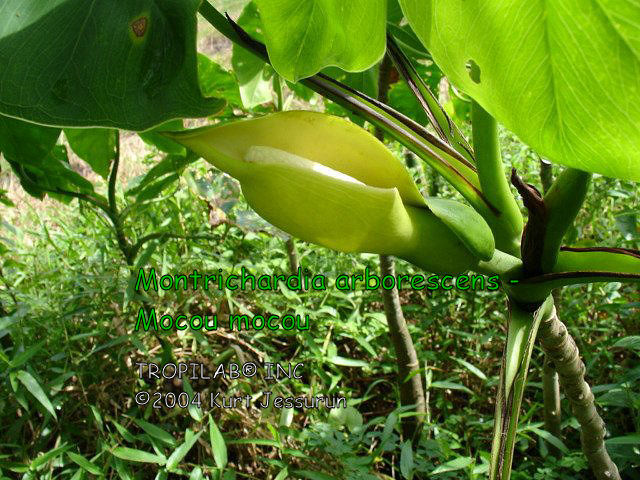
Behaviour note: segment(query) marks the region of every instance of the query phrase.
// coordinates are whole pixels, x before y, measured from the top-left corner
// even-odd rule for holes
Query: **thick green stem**
[[[284,107],[284,103],[282,83],[280,79],[280,76],[276,74],[273,78],[273,88],[276,94],[276,100],[275,107],[276,111],[283,111]]]
[[[540,158],[539,162],[540,166],[540,176],[543,189],[543,193],[547,193],[551,186],[553,182],[553,168],[551,163],[547,161]]]
[[[544,420],[545,430],[557,437],[561,439],[561,407],[559,377],[554,365],[549,356],[545,354],[542,377],[543,381],[543,390]],[[552,164],[540,158],[540,176],[544,195],[548,192],[553,183]],[[559,304],[560,289],[557,289],[552,292],[555,304]],[[557,447],[550,445],[550,451],[559,458],[560,452]]]
[[[519,240],[523,229],[523,222],[522,215],[512,193],[503,169],[498,137],[498,129],[496,120],[474,101],[472,105],[472,132],[477,171],[482,190],[489,200],[502,213],[496,217],[485,217],[490,224],[494,233],[497,248],[511,254],[519,256],[520,252]]]
[[[553,299],[549,297],[533,311],[523,309],[515,302],[509,300],[509,320],[506,346],[503,355],[497,399],[490,467],[490,480],[509,480],[512,466],[514,448],[516,440],[518,419],[530,360],[537,331],[541,321],[553,312]]]
[[[396,43],[392,35],[388,33],[387,40],[387,50],[398,70],[400,74],[405,80],[411,91],[422,107],[434,129],[440,138],[448,143],[469,161],[474,164],[475,161],[472,150],[468,143],[456,125],[447,114],[445,110],[415,69],[409,59],[399,47]]]
[[[552,272],[530,277],[522,278],[516,266],[512,271],[500,273],[509,273],[512,277],[521,278],[517,284],[509,286],[509,295],[524,303],[540,301],[550,294],[552,290],[563,286],[599,282],[629,282],[640,283],[640,252],[628,249],[599,247],[581,248],[572,248],[564,247],[560,253]],[[495,263],[493,261],[484,263]]]
[[[583,205],[591,178],[591,173],[569,168],[563,171],[545,194],[543,199],[546,213],[546,217],[541,264],[541,272],[549,272],[555,266],[565,233],[573,224],[576,217]]]
[[[223,15],[206,0],[201,3],[199,9],[199,13],[217,30],[234,43],[239,44],[244,44],[243,40],[237,32],[233,28],[226,17]],[[256,52],[249,50],[255,55],[263,60],[263,61],[268,62],[268,57],[265,55],[258,55]]]
[[[605,447],[604,440],[606,430],[604,422],[598,413],[595,406],[594,397],[589,386],[584,379],[585,367],[579,356],[579,351],[574,340],[569,334],[565,326],[558,318],[554,307],[551,315],[543,318],[539,330],[540,343],[546,355],[551,358],[560,377],[560,382],[572,408],[574,414],[581,426],[581,438],[582,448],[595,476],[599,480],[619,480],[620,476],[616,466],[609,456]]]

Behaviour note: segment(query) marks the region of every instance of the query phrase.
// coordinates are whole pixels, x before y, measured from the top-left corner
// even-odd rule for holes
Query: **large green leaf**
[[[224,106],[223,100],[203,97],[198,86],[196,47],[196,13],[201,0],[134,0],[113,2],[78,0],[3,0],[0,8],[0,112],[44,124],[68,126],[107,126],[141,131],[171,118],[208,116]]]
[[[385,49],[386,0],[256,0],[263,26],[269,56],[276,71],[288,80],[293,81],[313,75],[325,67],[333,65],[352,72],[366,70],[383,57]]]
[[[558,163],[580,169],[631,180],[640,180],[640,144],[638,137],[640,117],[640,3],[633,0],[465,0],[400,0],[406,17],[438,64],[452,81],[463,89],[495,117],[541,154]]]

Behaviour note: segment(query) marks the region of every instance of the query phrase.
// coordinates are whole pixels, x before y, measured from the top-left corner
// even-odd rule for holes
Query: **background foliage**
[[[139,135],[121,132],[118,149],[115,131],[97,130],[88,144],[72,129],[24,129],[24,137],[3,139],[0,185],[0,373],[0,425],[0,470],[5,478],[144,478],[281,479],[480,478],[486,475],[500,356],[505,334],[503,298],[492,292],[402,292],[403,307],[418,353],[428,392],[428,424],[416,448],[402,438],[393,360],[379,291],[256,292],[230,296],[214,292],[166,292],[143,299],[131,289],[130,270],[108,216],[93,204],[50,192],[62,190],[105,199],[109,167],[119,149],[121,160],[115,199],[125,213],[121,232],[135,245],[142,239],[134,267],[154,267],[158,272],[223,271],[245,267],[256,273],[280,273],[290,269],[285,236],[250,212],[236,182],[152,131]],[[152,335],[129,333],[141,302],[151,302],[161,311],[207,312],[308,313],[313,320],[311,331],[291,334],[256,332],[179,333],[165,338],[177,360],[215,364],[225,361],[305,362],[304,381],[285,381],[276,386],[282,394],[345,394],[352,408],[348,412],[227,410],[223,411],[139,409],[131,398],[140,389],[170,391],[218,389],[232,394],[254,393],[270,387],[257,379],[223,380],[213,385],[149,384],[137,378],[135,361],[164,361],[167,352]],[[564,289],[558,307],[581,349],[599,406],[610,431],[607,445],[626,478],[639,479],[640,453],[640,328],[636,287],[612,283]],[[311,109],[347,115],[345,111],[299,85],[289,84],[201,23],[199,27],[199,76],[203,94],[228,102],[214,120],[224,122],[282,109]],[[535,351],[517,444],[521,460],[512,478],[559,479],[589,478],[576,431],[577,423],[563,402],[563,442],[548,434],[542,428],[541,351]],[[609,244],[638,249],[638,185],[596,175],[568,243],[583,246]],[[330,276],[378,268],[376,255],[343,255],[299,242],[299,263],[311,272]],[[469,100],[452,89],[407,30],[403,32],[422,73],[460,125],[468,121]],[[500,132],[506,168],[516,167],[527,182],[539,186],[539,157],[512,134]],[[394,143],[393,153],[406,162],[423,191],[455,198],[453,190]],[[426,120],[404,84],[394,83],[389,102],[424,124]],[[254,4],[238,1],[222,5],[251,33],[259,29]],[[376,67],[361,73],[329,72],[364,91],[375,92]],[[28,152],[11,150],[12,142],[23,142],[35,133],[55,149]],[[399,261],[397,273],[412,272],[413,266]],[[183,128],[180,121],[160,127],[166,129]]]

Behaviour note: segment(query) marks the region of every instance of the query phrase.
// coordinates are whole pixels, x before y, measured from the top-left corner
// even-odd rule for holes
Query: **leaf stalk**
[[[473,100],[472,107],[472,126],[473,142],[479,179],[482,190],[492,204],[496,206],[501,212],[501,216],[485,218],[493,229],[497,248],[517,256],[520,254],[520,239],[523,229],[523,218],[504,173],[498,137],[498,128],[496,120],[477,103]]]

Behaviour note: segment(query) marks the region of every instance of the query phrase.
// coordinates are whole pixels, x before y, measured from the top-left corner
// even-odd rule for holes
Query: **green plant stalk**
[[[545,430],[549,432],[560,439],[562,434],[561,425],[561,406],[559,377],[552,360],[546,353],[544,357],[542,377],[543,390],[544,420]],[[541,181],[544,195],[546,195],[553,183],[553,177],[552,164],[540,158],[539,160]],[[560,458],[560,450],[553,445],[549,445],[549,449],[554,456]],[[555,304],[559,304],[560,289],[552,291]]]
[[[569,168],[563,171],[549,189],[544,196],[544,204],[546,212],[546,228],[544,239],[541,262],[542,272],[548,272],[553,268],[558,259],[558,255],[564,235],[573,223],[584,202],[592,174],[575,169]]]
[[[559,377],[552,360],[546,353],[543,368],[543,390],[544,420],[545,430],[559,438],[561,437],[561,408],[559,382]],[[550,449],[557,457],[559,450],[554,446],[550,444]]]
[[[469,161],[475,164],[475,160],[472,149],[456,125],[447,114],[427,85],[419,75],[409,59],[399,47],[391,34],[387,34],[387,49],[396,67],[407,83],[412,92],[420,104],[439,137],[448,143]]]
[[[584,379],[585,367],[579,356],[579,351],[574,340],[568,332],[565,326],[558,318],[554,307],[551,314],[543,318],[539,330],[540,343],[546,355],[552,360],[559,375],[561,384],[572,408],[574,414],[581,426],[581,439],[582,449],[597,480],[619,480],[620,476],[617,467],[608,455],[604,442],[606,431],[604,422],[598,413],[595,406],[594,397],[589,386]]]
[[[544,194],[548,191],[553,183],[553,171],[552,164],[549,162],[541,158],[539,159],[540,169],[540,176]]]
[[[300,266],[298,253],[294,237],[289,237],[286,241],[286,248],[289,264],[289,269],[292,274],[296,274]]]
[[[531,303],[543,300],[554,289],[569,285],[599,282],[631,282],[640,283],[640,251],[626,249],[601,247],[585,248],[571,248],[565,247],[560,252],[556,264],[551,272],[526,278],[522,278],[519,265],[514,265],[511,269],[505,270],[510,262],[504,261],[504,266],[493,261],[486,262],[487,268],[498,268],[502,266],[502,271],[496,272],[511,278],[520,278],[517,284],[507,286],[508,294],[523,303]]]
[[[399,389],[401,405],[408,406],[413,405],[416,416],[410,416],[402,419],[402,428],[404,437],[415,444],[419,439],[426,414],[426,408],[425,397],[421,375],[414,373],[420,366],[414,344],[403,313],[397,288],[390,290],[383,290],[382,294],[386,319],[387,319],[389,335],[395,354],[395,361],[397,369],[397,380]],[[395,276],[395,263],[393,257],[380,254],[380,263],[381,277],[388,275]]]
[[[493,438],[491,453],[489,479],[494,480],[509,480],[511,474],[513,455],[517,434],[518,419],[530,360],[538,328],[542,320],[553,313],[553,300],[550,296],[533,311],[526,310],[510,299],[509,304],[509,316],[507,340],[503,354],[497,398]]]
[[[354,92],[337,84],[331,79],[320,74],[301,82],[332,101],[357,114],[375,126],[384,130],[390,136],[415,154],[439,173],[466,198],[469,202],[485,219],[498,216],[500,212],[498,208],[491,204],[481,190],[480,183],[474,166],[447,145],[434,145],[435,138],[429,134],[425,134],[420,126],[408,119],[406,124],[390,114],[378,104],[353,96]]]
[[[501,215],[485,218],[493,230],[497,248],[513,255],[520,256],[520,239],[523,229],[523,218],[504,173],[498,138],[498,129],[496,120],[477,103],[472,101],[472,125],[473,143],[479,180],[483,192],[492,204],[500,210]]]
[[[242,46],[245,43],[236,30],[232,27],[227,18],[223,15],[214,7],[210,4],[208,0],[203,0],[199,8],[199,13],[213,26],[226,37],[233,42]],[[268,57],[265,50],[263,54],[258,54],[255,50],[247,49],[249,51],[267,63],[268,63]]]
[[[108,181],[108,199],[110,215],[115,231],[118,244],[128,266],[133,266],[135,257],[131,250],[131,247],[126,237],[118,210],[116,200],[116,188],[120,157],[120,134],[118,130],[116,137],[116,149],[110,174]]]

